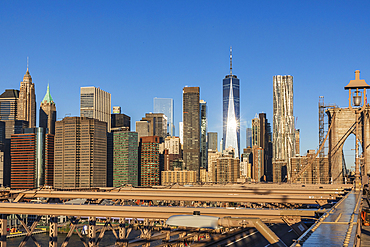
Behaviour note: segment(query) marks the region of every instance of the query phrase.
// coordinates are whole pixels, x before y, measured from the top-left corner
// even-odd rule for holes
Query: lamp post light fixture
[[[366,88],[370,88],[370,87],[365,81],[360,79],[360,71],[356,69],[355,74],[355,80],[350,80],[349,84],[343,89],[349,90],[349,109],[354,112],[356,117],[355,122],[356,126],[355,131],[355,150],[356,154],[355,161],[355,176],[354,185],[355,191],[359,191],[361,189],[360,170],[359,163],[358,142],[360,141],[358,137],[358,118],[360,113],[365,109],[367,101],[366,94]],[[362,172],[363,176],[366,175],[364,170]],[[363,103],[361,101],[363,97]]]

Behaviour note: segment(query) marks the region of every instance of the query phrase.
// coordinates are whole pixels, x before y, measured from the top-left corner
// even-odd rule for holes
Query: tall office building
[[[222,151],[231,146],[235,149],[235,157],[239,157],[240,145],[240,107],[239,84],[239,80],[236,75],[232,75],[232,50],[230,47],[230,74],[225,76],[223,80],[223,141],[224,139]]]
[[[300,129],[296,129],[295,132],[296,148],[295,152],[296,156],[300,156]]]
[[[199,181],[200,157],[200,106],[199,102],[200,94],[200,87],[184,87],[183,90],[183,157],[185,165],[186,170],[191,170],[197,172],[197,181]]]
[[[254,119],[252,119],[252,146],[250,147],[256,146],[260,146],[261,141],[260,140],[261,135],[260,132],[261,132],[260,127],[260,120],[256,113],[256,115]]]
[[[204,100],[200,100],[200,149],[201,161],[200,168],[204,168],[207,169],[208,161],[208,152],[207,133],[207,106],[205,101]]]
[[[2,154],[2,169],[3,175],[1,176],[4,180],[0,183],[5,186],[10,186],[10,169],[11,163],[10,148],[11,142],[10,144],[11,134],[18,134],[22,133],[22,129],[29,127],[28,121],[17,120],[18,118],[18,108],[19,90],[11,89],[6,89],[5,92],[0,95],[0,119],[1,123],[0,130],[1,128],[0,138],[3,140],[0,140],[0,151]]]
[[[54,152],[52,134],[46,139],[45,133],[45,129],[38,127],[40,128],[25,128],[22,134],[13,134],[11,137],[11,189],[28,189],[39,188],[46,184],[45,178],[50,176],[49,172],[52,170],[53,166],[52,160],[50,160],[50,155]],[[45,157],[49,158],[45,163]]]
[[[112,114],[111,115],[111,129],[123,129],[127,131],[130,131],[131,122],[131,118],[128,116],[124,114],[120,113],[114,113]]]
[[[235,158],[231,157],[228,155],[223,155],[215,160],[217,161],[212,163],[217,166],[212,168],[214,175],[214,182],[223,184],[230,183],[236,183],[238,178],[240,177],[240,163],[239,158]]]
[[[110,132],[111,130],[111,94],[93,86],[89,87],[81,87],[80,90],[81,95],[80,104],[80,116],[83,117],[93,118],[107,123],[107,131]]]
[[[183,122],[179,122],[179,132],[180,142],[183,146]]]
[[[35,86],[33,82],[32,84],[32,78],[29,72],[28,67],[25,76],[24,74],[23,80],[20,84],[20,88],[18,101],[17,114],[17,119],[20,120],[28,121],[28,128],[32,128],[36,127],[36,103]]]
[[[252,129],[251,127],[247,127],[246,132],[246,147],[252,147]]]
[[[137,143],[138,137],[138,132],[122,131],[115,131],[111,134],[113,134],[113,187],[119,187],[123,184],[130,184],[133,186],[138,186],[138,171],[139,167],[138,158],[138,147]]]
[[[160,171],[161,173],[160,160],[159,148],[160,138],[157,136],[149,136],[145,137],[142,137],[140,143],[140,162],[141,172],[140,176],[141,180],[141,186],[151,186],[160,185],[161,180],[160,179]]]
[[[48,186],[53,186],[54,184],[54,145],[55,135],[53,134],[49,134],[49,133],[45,135],[45,146],[44,161],[45,177],[44,184]]]
[[[289,75],[281,76],[283,75],[277,75],[273,77],[273,170],[274,182],[278,182],[285,181],[290,179],[290,172],[285,171],[291,171],[290,158],[295,156],[296,149],[295,148],[296,143],[295,138],[295,134],[293,110],[293,77]]]
[[[140,142],[140,138],[145,136],[149,136],[149,122],[145,120],[139,120],[141,121],[136,121],[136,129],[135,129],[138,134],[138,143]]]
[[[169,98],[154,98],[153,101],[153,112],[156,113],[164,113],[167,118],[167,132],[168,134],[169,132],[170,136],[175,136],[174,116],[174,103],[173,99]]]
[[[56,122],[54,166],[54,188],[79,188],[102,187],[106,187],[107,151],[107,123],[96,119],[81,117],[66,117],[62,120]]]
[[[218,150],[217,145],[218,147],[218,136],[217,132],[208,132],[207,141],[208,139],[208,149],[209,149],[217,151]]]
[[[263,177],[264,181],[272,181],[272,151],[271,128],[266,117],[266,113],[260,113],[258,116],[257,113],[255,117],[252,121],[252,126],[251,130],[252,134],[252,146],[253,150],[257,150],[259,156],[253,158],[253,161],[257,161],[261,163],[257,164],[253,163],[255,171],[258,169],[258,173],[256,172],[253,173],[261,175],[258,179],[260,179]],[[255,148],[262,148],[258,149]]]
[[[53,134],[55,134],[56,111],[56,107],[55,103],[52,98],[50,92],[49,86],[48,84],[46,94],[43,99],[40,105],[39,123],[39,127],[43,128],[48,129],[48,133]]]
[[[6,89],[5,92],[0,95],[0,121],[13,120],[17,120],[17,110],[19,94],[19,90],[10,89]]]
[[[145,117],[142,118],[142,121],[147,121],[149,125],[149,131],[148,136],[159,136],[160,138],[160,142],[163,142],[167,135],[167,118],[164,113],[147,113],[146,112]]]

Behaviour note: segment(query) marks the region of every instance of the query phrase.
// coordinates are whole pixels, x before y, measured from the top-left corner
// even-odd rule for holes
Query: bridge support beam
[[[89,240],[88,246],[90,247],[94,247],[97,245],[95,244],[96,238],[96,217],[89,217],[89,229],[88,236],[89,234],[89,238],[88,242]]]
[[[1,214],[0,217],[0,247],[6,247],[7,228],[7,214]]]
[[[57,243],[58,229],[58,217],[54,215],[50,217],[50,221],[49,238],[49,247],[57,247]]]

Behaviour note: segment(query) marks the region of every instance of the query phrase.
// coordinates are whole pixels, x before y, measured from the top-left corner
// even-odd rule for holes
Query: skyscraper
[[[121,107],[117,106],[113,106],[113,114],[111,114],[111,126],[112,132],[114,128],[115,130],[122,129],[128,131],[130,131],[131,122],[131,118],[128,116],[122,113],[121,112]]]
[[[173,99],[169,98],[154,98],[153,101],[153,112],[156,113],[164,113],[167,118],[167,131],[171,136],[175,136],[174,116],[174,103]]]
[[[207,133],[207,106],[205,101],[204,100],[200,100],[200,149],[201,161],[200,168],[205,168],[206,170],[208,163],[208,152]]]
[[[197,181],[199,181],[200,157],[200,106],[199,102],[200,94],[200,87],[184,87],[183,90],[183,157],[185,165],[186,170],[191,170],[197,172]]]
[[[46,94],[40,105],[39,123],[39,127],[43,128],[48,129],[48,133],[53,134],[55,134],[56,111],[56,107],[55,103],[52,98],[50,92],[49,86],[48,84]]]
[[[18,106],[19,90],[10,89],[6,89],[5,92],[0,95],[0,121],[13,120],[17,120],[17,112]]]
[[[145,117],[142,118],[142,121],[147,121],[149,125],[149,131],[148,136],[159,136],[160,138],[160,142],[163,142],[167,135],[167,118],[164,113],[147,113],[146,112]]]
[[[25,128],[22,134],[13,134],[11,137],[11,188],[16,189],[28,189],[39,188],[45,184],[45,175],[49,177],[49,173],[53,165],[50,159],[50,152],[55,151],[49,147],[53,145],[53,140],[49,138],[45,138],[45,129],[38,127],[40,128]],[[45,162],[45,155],[48,159],[48,162]],[[48,142],[46,146],[46,141]]]
[[[295,134],[293,110],[293,77],[290,75],[277,75],[273,77],[273,170],[274,182],[285,181],[285,178],[290,179],[290,170],[291,172],[290,158],[295,156],[296,149],[295,148],[296,143],[295,138]]]
[[[252,147],[252,129],[251,127],[247,127],[246,132],[246,147]]]
[[[239,80],[236,75],[232,75],[232,50],[230,47],[230,74],[225,76],[223,80],[223,141],[224,139],[222,151],[230,146],[235,149],[235,157],[239,157],[240,145],[240,107],[239,84]]]
[[[54,168],[54,188],[78,188],[101,187],[106,186],[107,166],[107,123],[96,119],[81,117],[66,117],[62,120],[56,122]]]
[[[114,131],[113,134],[113,187],[119,187],[123,184],[130,184],[133,186],[138,186],[138,170],[139,166],[138,155],[138,147],[137,143],[138,137],[138,132],[122,131]]]
[[[81,117],[87,117],[97,119],[107,123],[107,131],[110,132],[111,126],[111,94],[93,86],[89,87],[81,87],[80,114]]]
[[[208,149],[214,150],[216,151],[218,150],[217,145],[218,147],[218,136],[217,132],[208,132],[208,138],[207,136],[208,142]]]
[[[20,84],[20,88],[18,101],[17,114],[17,119],[20,120],[28,121],[28,128],[32,128],[36,127],[36,103],[35,86],[33,82],[32,84],[32,78],[29,72],[28,67],[25,76],[24,74],[23,80]]]
[[[141,158],[140,156],[141,178],[141,186],[151,186],[160,185],[160,171],[161,173],[160,164],[159,146],[160,138],[157,136],[147,136],[141,138],[140,143],[140,152]]]
[[[179,122],[179,132],[180,142],[183,146],[183,122]]]

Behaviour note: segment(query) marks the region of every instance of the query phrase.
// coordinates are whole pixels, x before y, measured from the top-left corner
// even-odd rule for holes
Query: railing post
[[[57,243],[58,227],[57,222],[58,224],[58,217],[56,216],[51,216],[50,219],[49,239],[49,247],[57,247]]]
[[[0,247],[6,247],[7,228],[7,214],[1,214],[0,219]]]

